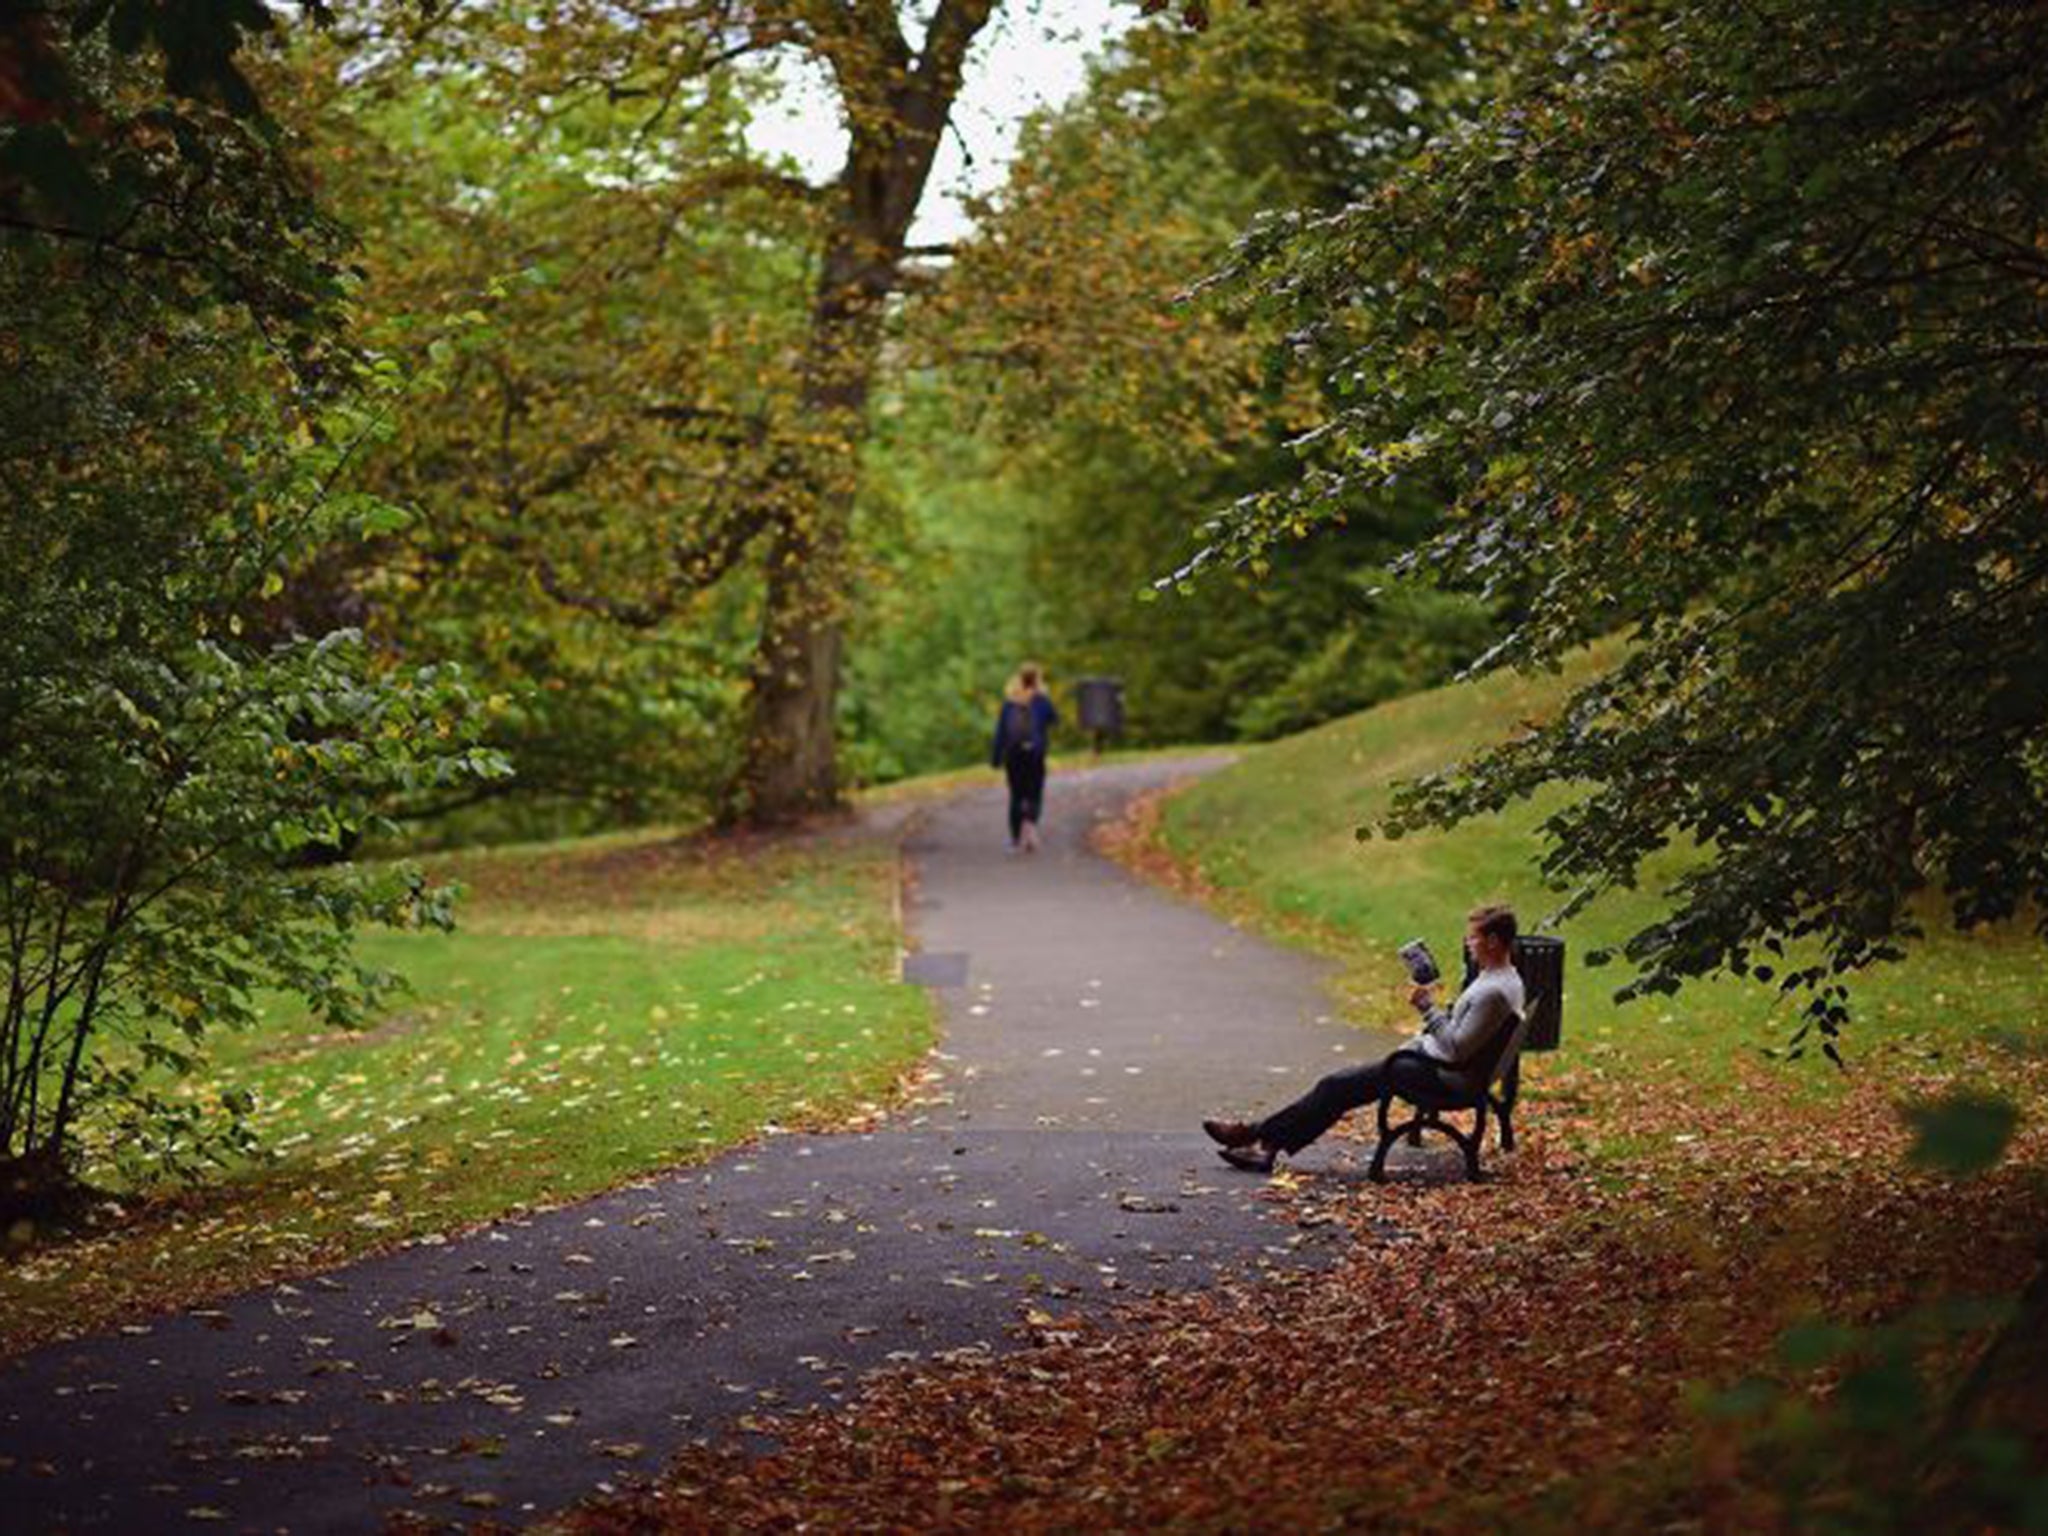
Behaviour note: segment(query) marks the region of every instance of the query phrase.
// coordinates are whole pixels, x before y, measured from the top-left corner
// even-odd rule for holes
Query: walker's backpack
[[[1036,754],[1043,751],[1044,743],[1037,727],[1036,713],[1030,702],[1006,701],[1003,707],[1004,713],[1003,730],[1008,752],[1022,752]]]

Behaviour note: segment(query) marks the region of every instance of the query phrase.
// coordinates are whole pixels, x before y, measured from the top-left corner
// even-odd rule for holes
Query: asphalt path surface
[[[850,1400],[865,1374],[965,1352],[1016,1348],[1027,1316],[1112,1318],[1120,1301],[1274,1267],[1327,1263],[1344,1237],[1335,1227],[1295,1228],[1254,1178],[1222,1166],[1197,1126],[1202,1115],[1280,1103],[1330,1067],[1391,1044],[1330,1021],[1316,965],[1133,880],[1090,850],[1088,832],[1139,793],[1215,760],[1153,763],[1055,774],[1041,852],[1009,854],[995,787],[893,814],[911,866],[905,975],[940,998],[945,1029],[927,1089],[886,1128],[869,1134],[780,1136],[603,1196],[92,1338],[59,1343],[0,1364],[0,1532],[371,1532],[402,1510],[436,1520],[523,1523],[655,1471],[688,1440],[751,1432],[760,1415]]]

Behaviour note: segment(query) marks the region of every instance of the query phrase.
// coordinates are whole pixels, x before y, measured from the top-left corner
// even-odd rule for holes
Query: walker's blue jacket
[[[1051,727],[1058,722],[1058,714],[1050,699],[1043,693],[1036,693],[1029,702],[1029,720],[1020,731],[1011,732],[1010,726],[1013,716],[1010,701],[1006,700],[997,713],[991,753],[991,765],[1001,767],[1013,746],[1043,754],[1047,746]]]

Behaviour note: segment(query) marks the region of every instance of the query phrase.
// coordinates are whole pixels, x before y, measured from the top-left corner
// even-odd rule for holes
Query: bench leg
[[[1369,1171],[1369,1178],[1375,1182],[1385,1182],[1385,1161],[1391,1140],[1390,1123],[1391,1096],[1383,1093],[1377,1104],[1377,1125],[1379,1134],[1374,1156]]]
[[[1419,1114],[1408,1121],[1389,1128],[1386,1118],[1382,1117],[1379,1138],[1369,1175],[1375,1182],[1384,1182],[1384,1169],[1387,1156],[1393,1145],[1405,1136],[1412,1144],[1419,1143],[1421,1131],[1426,1127],[1447,1128],[1428,1114]]]
[[[1386,1178],[1385,1169],[1386,1158],[1391,1144],[1391,1139],[1383,1133],[1377,1143],[1375,1151],[1369,1170],[1369,1178],[1375,1183],[1384,1183]]]
[[[1489,1107],[1487,1099],[1483,1094],[1475,1110],[1475,1121],[1469,1137],[1454,1132],[1464,1153],[1468,1180],[1478,1182],[1481,1178],[1480,1151],[1483,1146]]]
[[[1501,1092],[1493,1098],[1493,1107],[1499,1119],[1499,1141],[1502,1151],[1512,1151],[1515,1145],[1512,1118],[1519,1096],[1520,1060],[1516,1059],[1501,1080]]]
[[[1475,1120],[1471,1131],[1466,1132],[1434,1110],[1423,1110],[1401,1124],[1390,1124],[1389,1101],[1383,1100],[1379,1107],[1378,1123],[1379,1135],[1368,1175],[1374,1182],[1385,1182],[1385,1165],[1392,1146],[1405,1137],[1413,1145],[1419,1145],[1425,1130],[1440,1131],[1456,1143],[1463,1155],[1468,1180],[1479,1183],[1483,1178],[1481,1159],[1489,1111],[1498,1116],[1500,1124],[1499,1137],[1503,1150],[1512,1150],[1514,1144],[1510,1108],[1487,1099],[1475,1106]]]
[[[1439,1128],[1456,1143],[1463,1155],[1468,1180],[1474,1182],[1481,1181],[1480,1150],[1483,1134],[1483,1119],[1470,1134],[1449,1123],[1439,1122]]]

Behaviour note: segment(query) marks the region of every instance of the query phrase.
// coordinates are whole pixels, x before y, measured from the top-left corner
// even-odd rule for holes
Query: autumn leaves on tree
[[[762,584],[744,757],[728,810],[739,819],[770,826],[831,806],[838,801],[837,704],[851,575],[849,546],[872,396],[889,304],[904,279],[909,234],[957,95],[969,50],[998,0],[941,0],[915,45],[891,0],[826,1],[643,17],[645,27],[677,27],[722,45],[695,55],[706,69],[728,68],[749,53],[795,49],[824,65],[836,92],[845,132],[844,168],[823,193],[776,178],[764,183],[809,211],[814,273],[796,373],[784,396],[784,418],[755,423],[754,443],[768,449],[756,496],[715,529],[716,549],[708,555],[679,543],[671,592],[717,580],[752,550],[761,556]],[[554,597],[627,622],[660,621],[669,611],[623,613],[605,600],[571,594],[541,565],[541,579]]]
[[[944,0],[914,38],[897,6],[876,0],[712,3],[624,11],[573,7],[535,29],[520,8],[442,14],[422,26],[406,8],[372,9],[362,33],[336,35],[309,76],[322,105],[295,109],[333,192],[361,229],[384,332],[395,347],[419,344],[398,322],[483,302],[496,324],[459,348],[447,398],[422,401],[374,473],[432,510],[425,524],[382,553],[376,573],[392,622],[457,637],[462,655],[525,691],[541,655],[566,687],[521,704],[527,732],[515,741],[529,789],[603,795],[618,813],[645,814],[651,786],[675,782],[712,795],[730,819],[777,824],[838,801],[838,697],[858,554],[851,546],[871,405],[891,313],[917,255],[907,242],[972,49],[997,0]],[[838,105],[844,143],[839,176],[822,188],[762,159],[743,135],[770,60],[814,64]],[[633,737],[634,719],[670,722],[657,739]],[[611,356],[593,368],[592,340],[602,337]]]

